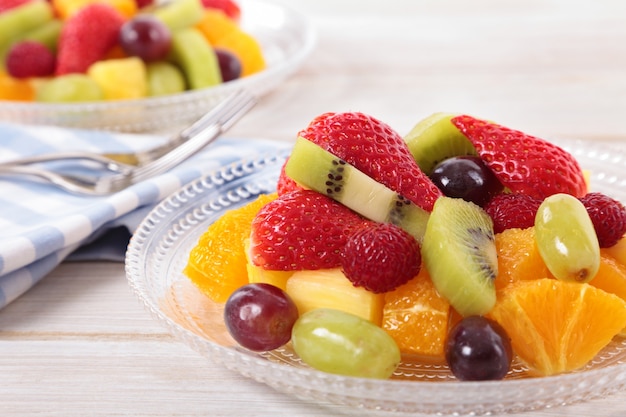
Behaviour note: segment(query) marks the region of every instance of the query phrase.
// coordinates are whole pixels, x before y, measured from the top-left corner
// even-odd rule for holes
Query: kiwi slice
[[[428,222],[429,213],[405,198],[346,162],[312,142],[299,136],[296,142],[285,168],[285,174],[301,185],[305,187],[326,195],[341,203],[372,221],[391,223],[401,227],[421,242]]]
[[[222,77],[218,59],[214,50],[207,40],[198,29],[191,27],[175,31],[172,36],[172,41],[171,52],[174,62],[179,65],[186,77],[187,82],[190,89],[199,89],[214,86],[222,83]]]
[[[438,292],[447,299],[454,308],[463,316],[484,315],[492,309],[496,301],[495,280],[498,269],[497,256],[492,221],[485,211],[475,204],[461,199],[446,197],[440,197],[435,204],[428,223],[422,244],[422,255],[424,263]]]
[[[440,162],[451,157],[465,155],[477,155],[475,148],[469,140],[455,127],[451,121],[455,114],[438,112],[433,114],[417,123],[409,133],[403,138],[421,170],[427,175],[431,174],[435,166]]]

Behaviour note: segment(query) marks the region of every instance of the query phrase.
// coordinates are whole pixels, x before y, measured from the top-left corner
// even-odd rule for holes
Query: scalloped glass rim
[[[0,120],[17,123],[96,129],[129,132],[152,132],[175,131],[198,118],[216,104],[237,89],[246,89],[260,97],[276,88],[299,68],[313,49],[316,42],[316,35],[313,27],[307,18],[286,6],[263,0],[241,0],[240,4],[242,11],[241,26],[258,40],[263,48],[268,68],[259,73],[214,87],[167,96],[132,100],[121,100],[105,102],[66,103],[29,103],[0,100]]]
[[[606,396],[626,387],[626,339],[615,339],[587,368],[574,373],[539,378],[521,377],[514,372],[503,381],[473,382],[456,382],[442,366],[406,363],[401,365],[400,373],[391,380],[382,381],[339,376],[316,371],[302,365],[288,347],[265,354],[256,354],[237,347],[224,328],[220,307],[201,295],[182,273],[189,251],[205,228],[226,210],[243,204],[261,193],[274,191],[280,167],[288,152],[232,164],[188,185],[158,205],[143,221],[134,235],[127,252],[126,271],[130,286],[151,314],[179,339],[207,357],[246,376],[307,401],[315,400],[357,407],[365,414],[400,415],[415,413],[446,415],[478,415],[519,412],[564,405]],[[603,147],[577,141],[557,141],[574,154],[584,168],[590,170],[593,190],[605,192],[626,203],[626,152],[610,147]]]

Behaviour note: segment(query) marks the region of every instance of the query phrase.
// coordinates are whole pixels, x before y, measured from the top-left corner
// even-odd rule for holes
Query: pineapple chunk
[[[127,99],[142,98],[146,96],[148,91],[146,66],[140,58],[134,57],[128,57],[130,58],[114,59],[99,61],[90,66],[87,73],[102,89],[106,99]]]
[[[292,271],[278,271],[266,270],[260,267],[254,265],[248,262],[246,266],[247,267],[248,279],[250,283],[265,283],[273,285],[285,291],[287,282],[293,273]]]
[[[293,300],[297,306],[300,314],[318,308],[331,308],[354,314],[366,319],[380,326],[382,321],[382,312],[384,304],[384,294],[376,294],[359,287],[355,287],[345,276],[339,268],[325,270],[307,271],[295,271],[286,282],[286,292]]]

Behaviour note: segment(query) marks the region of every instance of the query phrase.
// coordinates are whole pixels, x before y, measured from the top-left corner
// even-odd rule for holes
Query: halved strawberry
[[[341,265],[341,250],[345,244],[350,233],[369,222],[346,207],[326,196],[310,190],[297,190],[282,195],[262,208],[252,222],[250,245],[250,257],[253,264],[269,270],[313,270],[337,267]]]
[[[119,31],[125,19],[118,11],[108,4],[100,3],[91,3],[81,9],[66,21],[59,38],[57,60],[56,75],[62,75],[72,73],[85,73],[92,64],[102,59],[111,48],[118,44]]]
[[[347,162],[378,182],[383,184],[392,190],[400,194],[425,210],[431,211],[436,199],[441,196],[441,192],[419,168],[402,137],[388,125],[368,115],[357,112],[325,113],[315,118],[299,135],[328,151]]]
[[[558,146],[547,141],[497,124],[465,115],[453,117],[452,122],[472,143],[480,156],[503,184],[512,192],[527,194],[542,200],[547,196],[558,193],[566,193],[578,197],[585,195],[587,191],[587,186],[581,169],[574,156]]]

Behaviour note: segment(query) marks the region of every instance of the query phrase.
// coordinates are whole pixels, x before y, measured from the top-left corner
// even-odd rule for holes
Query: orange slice
[[[396,342],[403,353],[407,353],[428,356],[443,357],[445,339],[447,334],[450,311],[450,303],[438,294],[425,267],[422,266],[419,274],[409,282],[385,294],[385,304],[383,310],[382,327]]]
[[[605,251],[601,249],[600,267],[595,277],[590,282],[590,284],[605,291],[616,295],[626,301],[626,265],[623,265]]]
[[[615,295],[606,292],[588,284],[566,282],[545,278],[533,281],[520,281],[500,291],[498,301],[489,316],[505,328],[511,339],[514,351],[531,369],[542,375],[550,375],[575,370],[584,366],[626,326],[626,302]]]
[[[536,246],[534,228],[532,227],[525,229],[507,229],[495,236],[495,240],[498,257],[498,274],[495,281],[496,290],[499,290],[511,284],[521,280],[533,280],[541,278],[552,277],[539,252]]]
[[[184,274],[204,293],[215,302],[225,302],[233,291],[248,283],[247,266],[247,260],[245,250],[245,241],[249,236],[252,221],[260,209],[266,204],[276,198],[276,194],[260,196],[255,200],[239,208],[228,211],[212,224],[208,228],[200,238],[198,244],[191,250],[188,262],[184,270]]]

